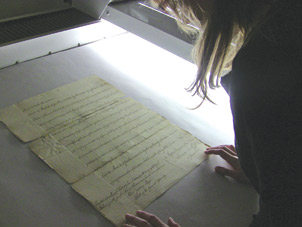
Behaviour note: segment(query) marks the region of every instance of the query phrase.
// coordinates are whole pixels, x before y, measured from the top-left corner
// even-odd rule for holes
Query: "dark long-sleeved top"
[[[235,132],[235,145],[239,158],[241,166],[260,196],[260,209],[251,226],[279,227],[296,226],[302,227],[302,1],[291,0],[289,1],[279,1],[287,4],[276,6],[274,13],[259,27],[238,53],[233,62],[232,72],[222,78],[222,84],[229,93]]]

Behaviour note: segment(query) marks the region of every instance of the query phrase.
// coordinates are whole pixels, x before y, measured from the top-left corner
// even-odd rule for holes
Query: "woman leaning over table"
[[[259,194],[259,212],[254,217],[250,227],[302,227],[302,95],[302,0],[155,0],[158,7],[175,16],[181,21],[180,26],[187,32],[193,32],[188,24],[198,27],[198,36],[194,51],[194,57],[198,68],[197,77],[189,91],[208,100],[207,89],[218,87],[221,83],[229,94],[233,118],[235,134],[235,146],[221,146],[209,148],[204,153],[219,155],[232,165],[234,169],[226,169],[222,167],[215,167],[217,173],[233,177],[239,181],[249,181]],[[175,227],[179,225],[170,217],[167,225],[155,216],[143,211],[138,211],[136,216],[126,214],[127,226],[151,227],[164,226]],[[223,76],[226,69],[230,71],[227,75]]]

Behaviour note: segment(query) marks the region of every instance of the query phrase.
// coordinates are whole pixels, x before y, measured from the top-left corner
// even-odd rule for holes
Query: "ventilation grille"
[[[72,28],[91,23],[96,21],[95,19],[73,8],[61,11],[45,14],[19,19],[0,23],[0,46],[1,46],[23,40],[48,34]]]

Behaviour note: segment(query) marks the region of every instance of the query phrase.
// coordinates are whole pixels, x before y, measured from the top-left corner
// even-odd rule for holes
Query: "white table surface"
[[[72,82],[91,75],[97,75],[132,97],[179,126],[190,132],[204,142],[210,145],[227,144],[233,143],[233,135],[231,115],[228,105],[228,98],[222,89],[214,92],[213,97],[218,104],[217,106],[207,103],[197,110],[190,110],[186,107],[193,107],[199,102],[184,90],[193,80],[196,69],[193,65],[129,33],[119,35],[90,44],[5,68],[0,70],[0,108],[7,106],[49,90]],[[103,216],[94,209],[91,204],[79,195],[60,177],[33,153],[29,150],[28,145],[21,142],[9,132],[5,126],[0,123],[0,226],[44,226],[92,226],[112,226]],[[154,213],[164,220],[171,216],[184,227],[202,226],[207,227],[242,227],[247,226],[251,220],[251,216],[257,209],[257,196],[252,186],[240,184],[232,180],[215,174],[213,169],[217,165],[224,165],[224,161],[218,157],[211,157],[198,167],[145,209]]]

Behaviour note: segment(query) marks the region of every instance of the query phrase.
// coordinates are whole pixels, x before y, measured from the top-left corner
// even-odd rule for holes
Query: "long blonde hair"
[[[211,101],[207,94],[208,87],[215,88],[220,86],[220,79],[224,70],[230,70],[232,65],[232,61],[236,54],[243,44],[251,30],[255,25],[255,19],[258,12],[259,4],[259,0],[153,0],[153,3],[163,10],[179,19],[179,25],[185,33],[196,35],[195,46],[193,50],[193,58],[198,68],[196,80],[192,84],[188,91],[193,92],[193,95],[197,95],[202,96],[203,100],[207,99]]]

